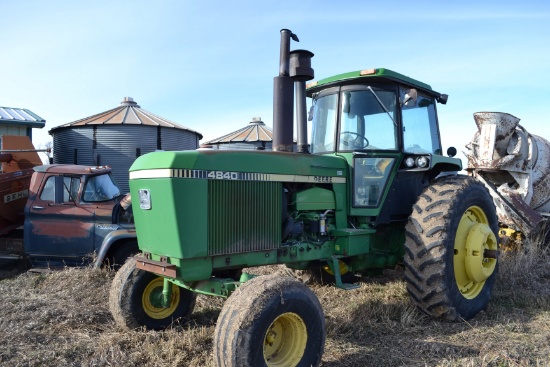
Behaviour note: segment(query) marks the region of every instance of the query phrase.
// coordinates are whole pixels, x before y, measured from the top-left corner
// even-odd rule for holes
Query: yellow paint
[[[268,367],[294,367],[298,365],[304,354],[306,347],[308,335],[306,326],[302,318],[298,315],[292,312],[288,312],[280,315],[275,319],[268,329],[264,337],[263,353],[265,362]]]
[[[454,247],[454,273],[457,286],[464,297],[468,299],[473,299],[479,295],[483,288],[487,279],[489,278],[496,268],[497,259],[488,258],[484,256],[485,250],[497,250],[498,243],[494,234],[489,226],[487,217],[482,209],[477,206],[472,206],[465,211],[460,220],[457,230]]]
[[[152,300],[153,297],[162,297],[162,292],[164,284],[164,278],[158,277],[149,283],[145,289],[142,296],[142,305],[145,312],[148,316],[154,319],[164,319],[172,315],[176,309],[180,301],[180,288],[172,283],[172,295],[169,308],[157,307],[154,304],[159,304],[161,300]]]
[[[349,272],[349,268],[348,268],[347,264],[340,260],[338,261],[339,265],[339,270],[341,275],[343,275]],[[334,274],[329,265],[324,265],[323,268],[324,271],[329,274],[333,276],[334,276]]]
[[[521,232],[507,227],[501,227],[499,230],[499,235],[500,247],[502,251],[517,251],[521,249],[523,245],[525,239],[525,235]]]

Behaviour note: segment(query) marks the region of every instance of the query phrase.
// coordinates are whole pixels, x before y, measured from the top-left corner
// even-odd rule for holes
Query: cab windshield
[[[314,101],[312,139],[312,153],[332,152],[337,151],[390,150],[397,150],[398,145],[397,132],[397,98],[395,89],[387,89],[375,86],[362,86],[347,86],[335,93],[321,96]],[[334,130],[338,123],[338,131]]]
[[[90,177],[86,183],[84,190],[83,201],[90,202],[99,202],[111,200],[117,197],[121,194],[119,189],[112,179],[109,173]]]

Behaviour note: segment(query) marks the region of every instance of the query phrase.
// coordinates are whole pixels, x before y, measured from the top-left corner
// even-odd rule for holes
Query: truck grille
[[[220,255],[277,249],[281,243],[282,189],[281,183],[277,182],[237,181],[209,180],[209,196],[208,255]]]

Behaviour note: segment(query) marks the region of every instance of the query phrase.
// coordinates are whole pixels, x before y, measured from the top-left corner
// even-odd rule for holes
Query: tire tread
[[[432,182],[419,197],[417,203],[413,206],[413,210],[405,229],[406,238],[404,262],[406,283],[409,294],[420,310],[429,315],[451,321],[473,317],[477,311],[472,314],[468,310],[461,314],[461,306],[457,306],[456,299],[449,287],[456,286],[455,278],[449,280],[445,274],[455,270],[446,268],[452,265],[452,254],[448,251],[454,251],[454,240],[451,236],[450,224],[453,218],[464,213],[457,213],[458,201],[466,199],[470,194],[478,195],[479,199],[492,206],[492,201],[486,188],[479,182],[467,176],[456,175],[443,177]],[[489,214],[492,231],[497,230],[496,214]]]

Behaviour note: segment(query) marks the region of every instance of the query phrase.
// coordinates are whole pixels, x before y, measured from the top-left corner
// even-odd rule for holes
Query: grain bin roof
[[[207,142],[204,144],[234,143],[239,142],[271,142],[273,137],[273,131],[268,127],[264,123],[259,117],[255,117],[248,125],[234,132],[225,135],[219,138]]]
[[[57,129],[63,128],[83,126],[102,125],[136,125],[159,126],[168,128],[172,128],[190,131],[199,135],[199,139],[202,139],[202,134],[193,130],[182,126],[168,120],[143,109],[130,97],[125,97],[118,107],[66,124],[52,128],[49,133]]]
[[[45,125],[45,120],[28,109],[18,108],[4,107],[0,107],[0,124],[13,124],[29,126],[33,128],[43,128]]]

